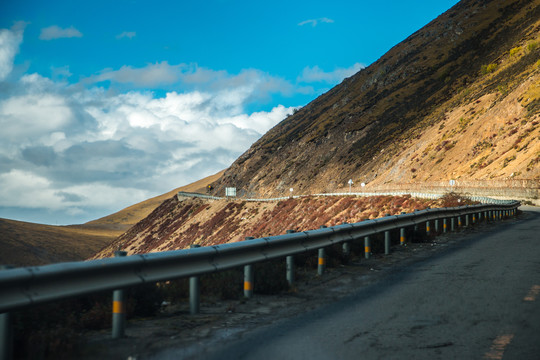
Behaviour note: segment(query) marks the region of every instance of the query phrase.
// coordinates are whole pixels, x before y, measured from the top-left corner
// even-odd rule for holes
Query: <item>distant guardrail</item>
[[[114,289],[113,302],[113,338],[123,337],[125,317],[125,295],[122,289],[140,284],[151,283],[190,276],[190,308],[197,313],[199,300],[198,275],[244,266],[244,295],[249,298],[253,291],[253,263],[280,258],[287,258],[287,279],[291,285],[294,278],[294,255],[318,250],[318,272],[322,276],[325,266],[324,248],[338,244],[346,244],[364,239],[366,258],[371,254],[370,236],[381,233],[385,233],[385,254],[390,253],[390,231],[396,229],[400,231],[400,244],[405,243],[405,229],[423,224],[428,234],[434,228],[440,231],[439,220],[443,222],[442,232],[446,232],[450,221],[450,230],[454,230],[456,219],[458,228],[464,219],[466,225],[481,220],[496,220],[515,215],[521,203],[514,201],[498,204],[486,204],[451,208],[429,209],[350,224],[346,224],[325,228],[205,247],[111,258],[80,262],[73,262],[0,270],[0,356],[9,346],[9,311],[57,300]]]
[[[433,199],[437,199],[442,197],[448,192],[438,193],[428,193],[404,191],[385,191],[381,192],[348,192],[326,193],[322,193],[310,195],[298,195],[287,197],[265,198],[248,198],[226,197],[220,197],[197,193],[187,192],[178,192],[177,197],[180,198],[189,198],[193,197],[214,200],[232,200],[236,199],[251,202],[270,202],[281,201],[293,198],[301,198],[311,196],[355,196],[359,197],[380,196],[398,196],[409,195],[416,198]],[[504,204],[511,203],[513,200],[503,200],[480,196],[464,196],[465,198],[485,204]]]

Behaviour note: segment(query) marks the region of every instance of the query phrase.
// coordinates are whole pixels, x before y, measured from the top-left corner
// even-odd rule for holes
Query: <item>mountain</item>
[[[273,128],[232,164],[214,185],[215,193],[222,195],[224,187],[231,186],[255,196],[282,196],[294,188],[294,194],[333,191],[346,187],[350,178],[357,184],[396,186],[406,183],[430,183],[458,179],[489,187],[493,180],[527,180],[527,184],[537,184],[540,177],[540,130],[539,126],[540,92],[540,0],[463,0],[396,46],[378,60],[305,106]]]
[[[212,182],[214,194],[223,195],[224,187],[236,187],[240,193],[255,197],[288,195],[292,187],[295,195],[334,191],[346,188],[349,178],[356,184],[367,183],[366,188],[382,186],[399,188],[405,186],[426,186],[453,180],[483,187],[519,187],[540,189],[540,0],[463,0],[452,8],[396,46],[374,63],[341,83],[282,121],[256,142],[222,174],[201,184]],[[361,199],[350,200],[308,198],[305,202],[253,203],[182,199],[172,196],[177,190],[85,225],[86,229],[113,231],[117,234],[133,225],[127,232],[104,248],[97,256],[110,256],[112,251],[122,247],[131,253],[177,249],[196,243],[205,245],[240,240],[244,237],[281,233],[287,227],[296,224],[295,229],[370,218],[385,213],[385,204],[365,206]],[[394,206],[388,212],[399,211],[401,206]]]
[[[347,79],[279,123],[236,160],[212,186],[214,194],[223,196],[225,187],[236,187],[239,192],[252,198],[289,195],[292,187],[294,195],[337,191],[348,187],[349,178],[356,184],[367,183],[366,188],[448,185],[451,179],[469,186],[498,190],[514,187],[532,190],[530,198],[538,197],[540,181],[540,0],[464,0],[393,48],[373,64]],[[412,209],[394,204],[397,199],[387,198],[359,199],[343,197],[326,198],[310,197],[277,202],[213,201],[172,197],[96,256],[110,256],[115,249],[122,248],[131,254],[184,248],[192,244],[208,245],[241,240],[246,236],[278,235],[288,229],[302,230],[346,221],[351,222]]]
[[[38,224],[4,219],[0,219],[0,264],[8,264],[16,266],[42,265],[50,263],[84,260],[96,254],[99,250],[113,242],[116,238],[138,222],[146,217],[165,200],[170,198],[180,191],[197,192],[205,191],[206,186],[220,177],[222,172],[176,189],[165,194],[152,198],[131,206],[111,215],[81,225],[57,226]]]

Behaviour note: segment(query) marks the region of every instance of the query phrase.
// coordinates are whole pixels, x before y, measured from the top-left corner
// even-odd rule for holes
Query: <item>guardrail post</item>
[[[291,256],[286,256],[286,279],[288,283],[289,287],[293,285],[295,280],[295,271],[294,256],[290,255]],[[291,233],[295,233],[295,230],[288,230],[285,232],[289,234]]]
[[[286,279],[288,283],[289,287],[293,285],[295,280],[295,271],[294,256],[286,256]]]
[[[429,235],[430,235],[431,230],[430,225],[430,221],[426,221],[426,234]]]
[[[460,227],[462,226],[462,221],[461,216],[458,216],[458,222],[457,226]]]
[[[346,262],[348,261],[350,254],[350,242],[348,241],[342,243],[342,252],[345,263]],[[348,222],[343,222],[342,225],[344,225],[348,224]]]
[[[118,289],[113,291],[113,303],[112,326],[112,339],[118,339],[124,337],[125,333],[126,313],[125,299],[126,295],[124,289]],[[115,251],[115,257],[122,257],[127,256],[127,251]]]
[[[439,232],[439,220],[437,220],[439,219],[435,220],[435,233],[438,234]]]
[[[251,265],[245,265],[244,268],[244,296],[247,298],[251,298],[253,295],[253,288],[254,278],[253,269],[253,265],[249,264]]]
[[[455,230],[455,217],[452,217],[451,220],[451,231],[454,232]]]
[[[12,336],[11,315],[10,313],[2,313],[0,316],[0,360],[11,360],[13,357],[13,340]]]
[[[443,220],[443,233],[446,233],[447,231],[447,220],[445,217]]]
[[[348,258],[350,254],[350,243],[347,241],[342,244],[342,252],[345,259],[349,259]]]
[[[322,248],[318,250],[318,275],[323,275],[326,267],[325,251],[324,248]],[[319,228],[322,229],[327,228],[327,226],[323,225]]]
[[[466,214],[465,217],[465,227],[469,227],[469,214]]]
[[[365,258],[368,259],[370,258],[371,252],[371,240],[369,236],[367,236],[364,238],[365,250]]]
[[[391,231],[385,231],[385,253],[386,255],[390,254],[391,241],[390,232]]]
[[[189,278],[189,288],[190,302],[189,300],[190,308],[190,314],[198,314],[200,311],[200,281],[199,276],[193,276]],[[200,245],[191,245],[190,248],[196,248],[200,247]]]
[[[11,313],[7,312],[0,314],[0,360],[11,360],[13,357],[13,334],[11,320]],[[0,271],[9,269],[14,267],[10,265],[0,265]]]
[[[404,245],[406,241],[405,230],[407,229],[403,228],[400,228],[400,245]]]
[[[325,249],[324,248],[320,248],[318,251],[318,275],[320,276],[324,274],[326,266],[325,251]]]

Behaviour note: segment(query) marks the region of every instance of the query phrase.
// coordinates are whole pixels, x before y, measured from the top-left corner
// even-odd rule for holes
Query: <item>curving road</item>
[[[232,342],[213,346],[195,358],[216,359],[447,359],[540,359],[540,209],[526,208],[526,213],[517,220],[512,220],[480,233],[468,234],[465,240],[430,258],[399,268],[376,283],[359,289],[351,295],[324,307],[258,329]],[[175,358],[179,353],[169,349],[155,357],[162,359]]]

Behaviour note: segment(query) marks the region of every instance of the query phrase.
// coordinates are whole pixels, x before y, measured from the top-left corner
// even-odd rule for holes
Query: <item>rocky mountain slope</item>
[[[284,120],[272,129],[239,158],[214,185],[216,193],[222,195],[224,186],[233,186],[255,196],[284,195],[293,187],[296,194],[330,191],[345,187],[349,179],[368,186],[450,180],[455,179],[484,181],[514,179],[538,180],[540,176],[540,0],[463,0],[457,5],[399,44],[370,66],[351,77]]]

